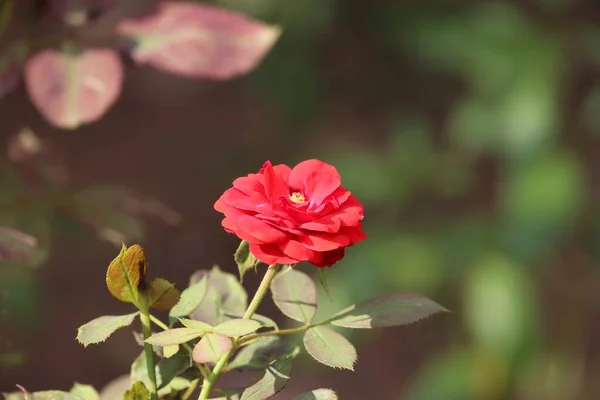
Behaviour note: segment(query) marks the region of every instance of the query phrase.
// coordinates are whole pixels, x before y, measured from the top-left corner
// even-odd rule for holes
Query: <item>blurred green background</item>
[[[143,243],[149,252],[152,269],[184,286],[190,273],[218,262],[224,270],[235,271],[231,258],[237,240],[222,232],[212,203],[234,178],[258,170],[265,159],[290,165],[313,156],[337,165],[345,185],[365,204],[366,241],[349,250],[345,259],[327,272],[332,299],[321,293],[321,314],[385,291],[421,291],[453,311],[416,325],[377,332],[353,332],[360,356],[355,373],[335,371],[302,360],[283,398],[317,387],[333,387],[343,399],[472,400],[600,399],[600,272],[600,3],[594,0],[453,1],[341,0],[220,0],[212,2],[285,27],[280,41],[261,66],[247,77],[226,83],[192,82],[144,69],[129,72],[122,97],[102,121],[74,133],[48,128],[28,103],[22,87],[0,101],[0,131],[6,139],[25,123],[62,150],[76,185],[110,182],[135,188],[167,202],[184,217],[184,229],[175,234],[158,224],[148,224]],[[72,230],[64,221],[49,219],[54,233],[49,260],[35,272],[5,268],[0,285],[4,315],[0,389],[9,390],[17,382],[31,389],[68,388],[72,380],[101,384],[124,371],[137,350],[131,337],[124,333],[100,349],[80,349],[74,340],[76,327],[97,315],[125,309],[110,300],[101,278],[116,249]],[[258,280],[248,279],[251,291]]]

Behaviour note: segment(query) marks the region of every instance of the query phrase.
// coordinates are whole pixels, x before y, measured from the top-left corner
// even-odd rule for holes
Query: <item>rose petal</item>
[[[254,193],[259,192],[264,193],[264,186],[263,182],[264,176],[257,174],[250,174],[245,177],[241,177],[236,179],[233,183],[233,187],[239,190],[248,196],[250,196]]]
[[[301,261],[289,257],[284,254],[278,246],[269,244],[264,244],[250,243],[250,251],[257,259],[266,264],[295,264]]]
[[[345,248],[342,247],[338,249],[323,253],[323,259],[318,263],[314,263],[316,266],[321,268],[326,267],[330,267],[345,256]]]
[[[242,215],[237,218],[237,223],[239,231],[244,232],[252,238],[246,240],[253,242],[276,244],[286,239],[286,234],[280,230],[265,222],[255,217],[247,215]]]
[[[289,188],[286,181],[282,179],[281,175],[277,173],[273,167],[270,162],[266,162],[261,171],[265,177],[264,180],[265,192],[271,204],[275,203],[276,199],[283,196],[288,197],[289,193]]]
[[[339,215],[327,215],[317,220],[304,223],[300,225],[301,229],[320,232],[328,232],[333,233],[339,231],[341,225],[341,221]]]
[[[323,257],[322,253],[314,251],[309,249],[301,243],[297,241],[292,239],[281,243],[279,247],[285,255],[291,258],[297,259],[301,261],[309,261],[313,263],[317,263],[322,261]]]
[[[291,188],[297,189],[302,191],[304,195],[310,199],[309,209],[319,206],[327,196],[331,195],[341,184],[341,178],[335,167],[316,159],[312,159],[300,163],[293,168],[289,176],[289,184]]]
[[[350,245],[351,241],[347,236],[340,234],[311,233],[307,235],[299,237],[300,243],[309,249],[315,251],[322,252],[334,250],[338,248]]]

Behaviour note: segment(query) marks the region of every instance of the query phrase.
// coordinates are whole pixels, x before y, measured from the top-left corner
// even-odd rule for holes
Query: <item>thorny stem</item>
[[[245,319],[250,319],[257,309],[268,290],[276,274],[281,267],[277,264],[271,264],[268,268],[254,296],[243,317]],[[207,400],[213,387],[227,363],[235,351],[238,346],[235,346],[220,358],[207,379],[205,379],[198,400]]]
[[[151,344],[144,342],[144,351],[147,365],[148,375],[151,387],[149,388],[151,393],[151,400],[158,400],[158,393],[155,369],[153,349]],[[138,299],[138,305],[140,312],[140,318],[144,340],[147,340],[151,335],[151,326],[149,308],[147,297],[145,293],[140,293],[141,295]]]
[[[200,363],[194,362],[194,363],[197,368],[201,373],[204,379],[208,378],[210,374],[210,369]],[[153,323],[159,327],[164,330],[169,330],[170,328],[159,319],[152,315],[150,315],[150,319]],[[185,342],[180,345],[191,355],[193,350],[191,346]]]

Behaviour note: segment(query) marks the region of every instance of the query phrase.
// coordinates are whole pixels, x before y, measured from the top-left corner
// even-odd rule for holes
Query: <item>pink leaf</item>
[[[148,17],[132,20],[124,20],[116,27],[119,33],[132,39],[137,43],[131,55],[137,63],[150,65],[164,72],[188,77],[222,79],[227,79],[244,74],[255,68],[280,36],[280,29],[248,18],[244,15],[204,4],[177,2],[160,3],[156,13]]]
[[[89,49],[77,54],[52,50],[47,50],[34,54],[28,61],[25,68],[25,78],[27,90],[34,105],[50,124],[67,129],[74,129],[84,124],[90,123],[100,119],[107,110],[116,100],[121,90],[123,75],[123,67],[118,54],[114,51],[106,49]]]

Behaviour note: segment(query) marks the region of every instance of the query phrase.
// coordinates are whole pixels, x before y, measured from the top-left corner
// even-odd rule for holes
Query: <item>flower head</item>
[[[344,257],[345,247],[354,245],[366,238],[362,225],[364,207],[352,194],[341,185],[341,178],[335,167],[319,160],[313,159],[301,163],[292,168],[282,164],[273,166],[268,160],[258,173],[236,179],[233,183],[233,187],[224,192],[214,206],[216,210],[224,214],[222,224],[226,231],[236,234],[240,238],[249,242],[251,251],[257,259],[267,264],[293,264],[303,261],[308,261],[319,267],[330,266]]]

